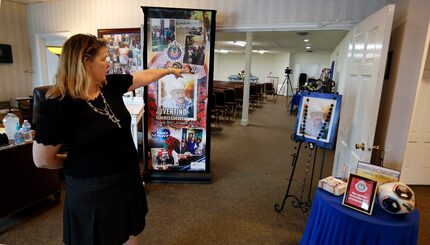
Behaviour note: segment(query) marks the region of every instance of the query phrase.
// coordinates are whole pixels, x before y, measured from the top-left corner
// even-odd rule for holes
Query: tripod
[[[288,102],[289,92],[293,93],[292,83],[291,82],[290,78],[289,73],[287,73],[283,82],[283,83],[281,87],[277,93],[273,103],[276,103],[276,101],[279,95],[280,92],[280,90],[281,92],[285,85],[286,82],[287,84],[287,89],[286,87],[287,91],[287,104],[286,104],[288,108]]]

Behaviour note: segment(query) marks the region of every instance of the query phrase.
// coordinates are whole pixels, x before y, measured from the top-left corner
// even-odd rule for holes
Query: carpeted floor
[[[291,156],[295,151],[295,143],[290,140],[296,117],[289,114],[286,108],[286,97],[279,97],[275,104],[269,100],[261,107],[254,110],[249,116],[250,125],[242,128],[239,117],[231,122],[221,121],[222,131],[213,131],[212,136],[211,162],[212,184],[204,184],[146,183],[150,211],[147,216],[147,227],[140,237],[141,244],[149,245],[200,244],[297,244],[300,240],[308,214],[292,207],[289,198],[283,211],[279,213],[274,210],[274,203],[281,203],[285,193],[291,171]],[[45,245],[62,244],[62,202],[59,206],[50,201],[44,201],[13,216],[0,220],[0,244],[41,244]],[[420,244],[430,244],[429,234],[423,234],[430,223],[429,196],[430,186],[414,187],[421,213],[420,236]],[[304,149],[300,156],[290,193],[301,196],[309,150]],[[322,177],[330,175],[333,161],[333,151],[326,151]],[[320,173],[322,151],[319,151],[312,188],[313,193]],[[312,173],[309,170],[307,184]],[[302,199],[307,198],[306,192]],[[309,189],[306,184],[305,192]]]

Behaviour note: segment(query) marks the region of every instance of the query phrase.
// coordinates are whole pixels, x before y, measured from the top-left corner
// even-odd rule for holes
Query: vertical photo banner
[[[197,173],[208,173],[210,169],[209,165],[210,147],[210,119],[208,109],[208,95],[211,91],[213,76],[213,60],[216,10],[201,10],[168,8],[142,7],[144,14],[144,50],[143,61],[145,69],[157,69],[176,68],[187,69],[182,78],[177,78],[173,75],[168,75],[149,85],[145,91],[145,104],[146,108],[145,121],[145,170],[152,174],[190,172]]]

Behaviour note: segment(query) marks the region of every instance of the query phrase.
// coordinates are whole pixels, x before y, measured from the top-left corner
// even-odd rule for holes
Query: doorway
[[[36,34],[37,59],[38,73],[38,81],[35,87],[41,86],[52,85],[54,81],[55,74],[57,69],[59,60],[59,56],[52,53],[47,48],[51,46],[61,47],[69,35],[69,32],[57,32],[53,33]]]

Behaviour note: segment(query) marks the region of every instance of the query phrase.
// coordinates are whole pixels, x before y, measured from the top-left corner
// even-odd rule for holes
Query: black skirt
[[[130,235],[137,235],[142,232],[145,226],[145,216],[148,210],[145,190],[138,174],[134,172],[99,178],[87,179],[78,179],[66,175],[67,190],[64,210],[63,239],[64,243],[68,245],[117,245],[122,244],[128,240]]]

